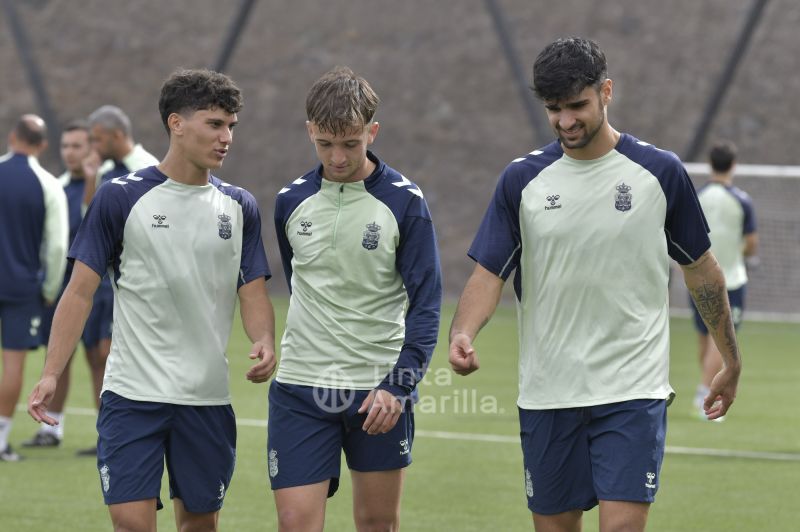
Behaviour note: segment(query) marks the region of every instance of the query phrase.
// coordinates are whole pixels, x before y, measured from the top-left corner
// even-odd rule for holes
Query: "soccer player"
[[[21,458],[8,443],[12,420],[21,391],[26,353],[40,345],[43,305],[52,305],[60,291],[66,263],[68,231],[67,202],[63,189],[55,177],[40,166],[37,158],[47,147],[45,122],[39,116],[28,114],[20,118],[8,136],[9,153],[0,158],[0,280],[0,340],[2,344],[2,377],[0,381],[0,462],[16,462]]]
[[[414,429],[411,397],[428,364],[437,339],[441,301],[441,275],[434,228],[428,208],[419,187],[368,151],[380,128],[373,119],[379,100],[367,81],[344,66],[329,71],[314,83],[306,98],[307,130],[321,164],[281,190],[276,199],[275,223],[283,264],[291,294],[285,332],[282,340],[280,369],[269,390],[268,463],[281,532],[323,530],[326,501],[338,489],[342,449],[351,472],[356,530],[398,530],[404,468],[410,464]]]
[[[60,151],[66,170],[59,178],[67,198],[69,221],[69,239],[70,245],[74,239],[82,219],[82,206],[85,185],[84,162],[90,156],[89,125],[82,121],[76,121],[67,125],[62,133]],[[98,408],[105,364],[110,348],[112,329],[113,293],[109,282],[107,291],[99,289],[95,294],[92,309],[81,337],[89,366],[92,379],[95,400]],[[55,395],[46,414],[59,423],[53,426],[43,423],[32,438],[22,443],[23,447],[57,447],[61,443],[64,433],[64,408],[70,384],[70,361],[59,379]],[[47,343],[55,309],[54,305],[45,308],[41,327],[43,344]],[[67,263],[63,286],[68,284],[72,269],[72,263]],[[92,446],[89,450],[79,450],[79,454],[96,454],[96,447]]]
[[[450,332],[450,364],[462,376],[479,369],[479,359],[472,342],[495,310],[505,280],[515,269],[514,288],[519,304],[519,413],[526,496],[536,530],[580,530],[583,511],[600,504],[600,530],[644,530],[649,508],[657,490],[665,443],[666,407],[674,393],[668,382],[669,342],[667,285],[670,256],[684,269],[685,281],[723,355],[724,367],[714,378],[704,402],[706,414],[712,419],[724,415],[734,400],[741,365],[722,273],[710,250],[705,221],[690,181],[678,157],[612,128],[606,117],[613,93],[604,54],[594,41],[569,37],[547,45],[533,65],[533,88],[543,104],[557,140],[511,162],[504,171],[468,255],[477,262],[459,301]]]
[[[717,259],[724,274],[734,327],[737,331],[742,319],[745,302],[747,275],[746,261],[751,262],[757,259],[758,239],[753,203],[748,194],[733,185],[733,179],[737,154],[736,146],[729,141],[718,141],[710,148],[709,157],[712,172],[710,181],[698,191],[698,197],[710,228],[711,249]],[[703,404],[713,378],[723,366],[723,360],[719,350],[711,338],[694,301],[690,299],[696,328],[698,332],[701,378],[694,399],[695,410],[701,419],[706,419]],[[722,416],[715,421],[723,421]]]
[[[92,149],[90,156],[84,159],[84,171],[87,176],[83,203],[88,206],[94,195],[97,187],[104,183],[148,166],[156,165],[159,161],[134,140],[130,118],[119,107],[111,105],[103,105],[89,115],[90,137]]]
[[[103,493],[115,530],[155,530],[164,460],[167,468],[178,530],[216,530],[219,512],[231,479],[235,460],[236,427],[230,400],[226,351],[238,293],[244,330],[253,342],[250,358],[256,361],[245,376],[253,382],[266,382],[274,369],[274,318],[265,283],[269,271],[260,233],[260,215],[253,195],[210,174],[210,170],[220,168],[228,153],[242,100],[240,90],[228,76],[206,70],[177,70],[163,83],[158,107],[169,136],[169,149],[162,162],[100,186],[68,254],[74,265],[72,276],[57,308],[42,377],[29,396],[28,411],[37,422],[55,423],[46,413],[58,379],[76,345],[102,274],[108,269],[114,288],[114,334],[103,386],[99,413],[97,463]]]

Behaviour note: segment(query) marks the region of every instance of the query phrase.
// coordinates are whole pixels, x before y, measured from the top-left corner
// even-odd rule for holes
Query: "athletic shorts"
[[[525,491],[529,509],[535,513],[549,515],[575,510],[588,510],[597,505],[599,500],[643,502],[653,502],[659,483],[659,474],[664,455],[666,426],[666,401],[646,399],[588,407],[545,410],[519,410],[524,467]]]
[[[288,384],[272,381],[269,392],[268,446],[268,471],[272,490],[318,483],[330,479],[328,498],[338,490],[342,450],[344,451],[348,467],[352,470],[362,472],[386,471],[404,468],[410,464],[414,430],[413,406],[408,401],[404,406],[404,410],[393,429],[385,434],[370,435],[362,429],[368,413],[358,414],[358,409],[371,390],[340,390]]]
[[[208,406],[181,405],[130,400],[108,391],[102,393],[97,423],[98,434],[97,463],[104,498],[106,505],[156,498],[158,510],[164,507],[159,497],[165,457],[169,476],[170,498],[180,498],[188,512],[198,513],[214,512],[220,510],[233,473],[235,461],[236,431],[234,412],[230,405]]]
[[[3,349],[14,350],[30,350],[37,349],[41,344],[42,329],[41,329],[44,304],[40,298],[21,302],[15,301],[0,301],[0,340]]]
[[[734,327],[737,331],[741,323],[745,304],[745,299],[746,285],[737,289],[727,291],[728,295]],[[695,328],[700,333],[705,335],[708,334],[708,329],[700,316],[696,306],[692,298],[689,298],[694,320]]]
[[[84,327],[81,339],[85,348],[90,349],[94,347],[102,340],[111,338],[113,329],[113,307],[114,303],[113,292],[97,291],[94,296],[93,305]],[[44,309],[42,317],[41,336],[42,345],[47,345],[49,337],[57,304]]]

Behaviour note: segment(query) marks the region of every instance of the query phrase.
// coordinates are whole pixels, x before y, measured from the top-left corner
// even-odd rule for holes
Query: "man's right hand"
[[[99,168],[103,161],[99,155],[95,150],[91,150],[90,154],[82,160],[82,167],[84,174],[85,178],[88,180],[96,179],[97,172]]]
[[[449,361],[454,372],[465,376],[479,369],[480,365],[477,354],[472,345],[471,340],[465,333],[457,333],[452,338],[450,342],[449,353]]]
[[[57,421],[46,414],[49,405],[53,397],[56,387],[57,379],[52,376],[47,376],[42,378],[36,385],[29,396],[28,401],[28,412],[35,421],[53,426],[58,425]]]

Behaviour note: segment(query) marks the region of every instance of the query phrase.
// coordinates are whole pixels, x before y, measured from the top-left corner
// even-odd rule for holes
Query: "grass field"
[[[800,325],[746,322],[740,336],[744,359],[744,372],[736,404],[724,423],[701,422],[689,415],[697,375],[694,333],[687,319],[673,319],[671,381],[678,394],[669,411],[668,447],[657,502],[651,507],[649,531],[785,531],[798,529],[796,512],[800,505],[800,410],[797,405],[797,392],[800,387]],[[403,502],[403,529],[410,531],[512,531],[533,530],[525,503],[516,413],[516,320],[513,308],[500,308],[477,342],[483,369],[468,378],[458,377],[448,371],[444,331],[430,372],[419,388],[423,398],[417,408],[417,436],[413,447],[414,464],[409,468]],[[82,531],[109,530],[110,524],[102,498],[94,460],[74,457],[75,450],[93,444],[95,431],[86,365],[80,351],[73,365],[73,386],[68,403],[65,440],[60,448],[25,452],[27,460],[18,464],[0,463],[0,530],[5,532]],[[274,508],[267,481],[265,447],[266,385],[252,385],[244,379],[249,345],[237,324],[229,350],[232,389],[239,426],[237,469],[222,512],[221,531],[277,530]],[[352,530],[349,477],[345,472],[338,495],[329,501],[326,531]],[[37,429],[25,412],[18,412],[10,441],[17,447]],[[27,396],[41,369],[43,353],[29,356],[23,395]],[[170,503],[159,514],[159,530],[175,530]],[[595,509],[584,516],[584,531],[597,531],[597,514]],[[279,319],[285,315],[285,300],[277,299],[276,308]],[[448,328],[453,307],[446,307],[442,329]],[[166,481],[161,496],[167,502]],[[710,450],[732,451],[714,455]]]

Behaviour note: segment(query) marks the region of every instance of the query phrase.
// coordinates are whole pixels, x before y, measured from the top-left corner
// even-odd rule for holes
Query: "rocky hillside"
[[[271,222],[273,198],[281,186],[309,169],[316,162],[304,128],[304,99],[307,88],[320,74],[336,64],[347,64],[370,80],[383,101],[378,117],[382,125],[375,152],[422,187],[430,204],[439,233],[448,293],[458,294],[472,266],[465,254],[499,173],[509,161],[542,143],[531,128],[484,0],[327,0],[262,0],[256,3],[227,70],[244,91],[246,101],[231,154],[220,176],[253,191],[262,205],[265,237],[273,268],[281,273]],[[666,149],[683,154],[752,3],[748,0],[668,1],[616,0],[612,2],[499,0],[527,76],[536,53],[556,36],[581,35],[596,39],[606,51],[616,92],[609,114],[612,125]],[[32,0],[16,3],[58,119],[62,122],[86,115],[101,104],[114,103],[133,117],[137,139],[158,156],[164,153],[167,140],[157,114],[157,98],[161,81],[176,67],[212,66],[240,3],[209,0],[81,0]],[[796,68],[800,6],[795,0],[771,0],[712,128],[711,135],[732,138],[748,163],[796,164],[795,94],[800,86],[800,69]],[[9,128],[20,113],[38,111],[4,14],[0,26],[0,129]],[[55,170],[58,163],[53,151],[45,162]],[[272,286],[285,291],[282,275]]]

